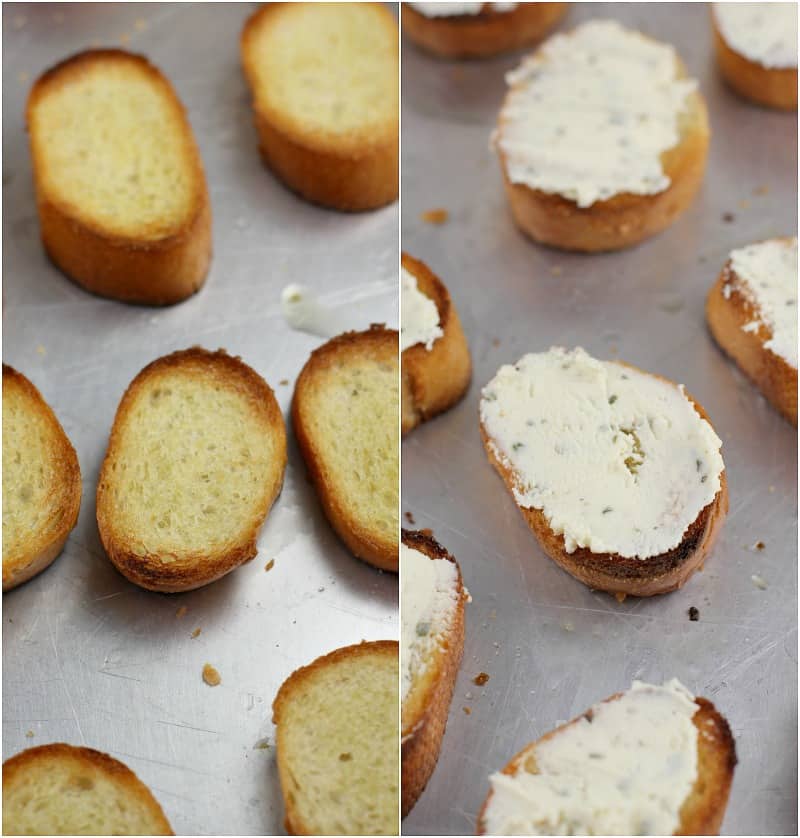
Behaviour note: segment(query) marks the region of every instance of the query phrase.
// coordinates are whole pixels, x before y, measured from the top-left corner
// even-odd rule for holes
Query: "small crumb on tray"
[[[282,386],[287,386],[289,383],[288,379],[281,379],[279,383]]]
[[[265,572],[269,572],[274,566],[275,564],[275,560],[274,558],[269,560],[266,564],[264,568]]]
[[[270,748],[269,737],[264,737],[256,742],[253,747],[254,750],[267,750]]]
[[[425,223],[437,225],[441,225],[447,222],[449,215],[448,211],[443,208],[436,208],[434,209],[428,210],[422,213],[421,218]]]
[[[759,575],[752,575],[751,579],[754,585],[761,590],[766,590],[768,586],[766,581]]]
[[[214,687],[221,683],[221,678],[219,672],[213,666],[208,663],[203,666],[202,675],[203,681],[208,685]]]
[[[34,731],[32,730],[28,730],[25,735],[27,739],[28,738],[33,738],[34,736]]]
[[[754,189],[754,195],[759,196],[763,196],[769,194],[769,187],[766,185],[760,185]]]
[[[626,594],[621,592],[617,592],[614,596],[619,603],[621,603],[625,601],[627,595]]]
[[[410,511],[406,511],[404,514],[406,519],[409,524],[413,525],[415,524],[415,520],[413,515]]]
[[[486,672],[482,672],[473,678],[473,683],[478,686],[482,686],[487,683],[490,678],[489,674],[485,673]]]
[[[699,621],[699,611],[696,607],[692,606],[688,610],[688,614],[690,621]]]
[[[344,753],[340,753],[338,759],[342,762],[347,762],[352,760],[352,756],[351,753],[347,752],[342,752]]]
[[[144,18],[139,18],[134,22],[135,29],[139,32],[145,31],[147,28],[147,22]]]
[[[765,542],[758,540],[754,546],[756,550],[761,551],[765,549]]]
[[[175,614],[175,617],[179,619],[183,617],[187,612],[188,610],[187,606],[183,605],[185,606],[180,606],[177,610]]]
[[[735,214],[727,212],[722,215],[723,222],[727,223],[731,223],[735,221]]]
[[[559,265],[553,265],[550,269],[551,275],[556,276],[561,276],[563,273],[563,267]]]
[[[494,348],[498,348],[501,344],[501,342],[499,338],[494,338],[492,341],[492,345]]]
[[[46,350],[44,346],[40,344],[36,347],[36,351],[39,355],[43,356],[46,355]]]
[[[462,709],[466,715],[471,715],[472,710],[471,709],[470,707],[466,706],[462,707]]]
[[[197,638],[200,634],[202,630],[202,629],[198,627],[192,632],[191,637],[193,639]]]

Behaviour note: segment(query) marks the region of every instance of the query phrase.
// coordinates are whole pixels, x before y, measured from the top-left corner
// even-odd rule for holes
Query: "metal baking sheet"
[[[776,413],[713,344],[704,323],[703,300],[732,247],[797,230],[797,116],[763,110],[740,101],[725,88],[715,70],[706,4],[573,4],[560,30],[590,18],[611,17],[676,46],[707,99],[713,133],[705,183],[690,210],[668,231],[634,249],[610,255],[571,255],[535,245],[515,229],[505,200],[497,161],[487,144],[505,89],[503,73],[517,64],[519,55],[471,63],[434,60],[403,40],[402,113],[402,242],[404,250],[427,261],[448,285],[464,325],[475,367],[471,388],[460,406],[417,430],[403,442],[403,508],[457,557],[474,601],[467,608],[466,644],[438,767],[403,829],[406,834],[471,833],[488,786],[487,778],[525,744],[638,678],[658,682],[674,676],[716,704],[730,721],[740,759],[723,828],[727,834],[797,834],[797,447],[795,430]],[[543,554],[483,451],[478,429],[478,392],[501,365],[555,344],[580,345],[600,358],[620,358],[680,382],[705,405],[721,438],[730,487],[730,514],[712,558],[680,591],[653,599],[630,599],[621,604],[574,581]],[[435,227],[420,220],[423,211],[441,207],[449,212],[448,223]],[[482,670],[491,676],[483,688],[471,680]],[[690,605],[699,608],[699,622],[687,619]],[[754,574],[767,582],[763,591],[752,582]]]
[[[123,760],[153,790],[178,834],[274,834],[283,832],[283,812],[274,757],[271,702],[280,684],[294,669],[341,645],[398,636],[396,577],[375,570],[352,557],[333,534],[320,509],[291,433],[285,486],[261,534],[257,559],[204,589],[180,595],[150,594],[126,582],[105,558],[96,530],[94,497],[97,475],[117,405],[129,381],[149,361],[173,350],[197,344],[238,354],[272,385],[286,418],[295,379],[310,353],[324,339],[289,329],[281,313],[281,289],[290,283],[303,283],[353,329],[381,321],[397,325],[398,206],[351,216],[316,208],[288,193],[260,163],[248,92],[239,66],[238,37],[252,4],[3,4],[3,226],[4,360],[28,375],[51,404],[77,450],[84,480],[81,519],[52,568],[3,598],[3,757],[34,745],[60,741],[97,748]],[[164,310],[130,306],[89,296],[48,263],[40,243],[23,115],[27,93],[36,75],[59,59],[91,45],[117,45],[145,54],[170,78],[187,109],[204,160],[214,214],[214,260],[205,288],[187,302]],[[206,661],[218,668],[223,682],[212,690],[200,678]]]

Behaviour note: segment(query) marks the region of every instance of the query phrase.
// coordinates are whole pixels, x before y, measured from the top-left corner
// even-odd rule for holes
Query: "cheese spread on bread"
[[[788,240],[774,239],[754,244],[732,251],[726,270],[722,292],[727,300],[735,289],[756,309],[757,317],[743,326],[743,331],[756,332],[763,326],[771,331],[771,336],[763,345],[796,369],[798,364],[797,290],[798,284],[798,262],[797,237]]]
[[[597,704],[581,718],[536,743],[523,758],[516,774],[495,773],[490,779],[492,790],[484,815],[486,832],[499,835],[673,835],[680,822],[680,809],[693,788],[698,772],[698,731],[691,720],[698,708],[691,693],[675,679],[660,686],[634,681],[632,688],[615,699]]]
[[[728,46],[735,52],[747,59],[769,69],[779,69],[796,68],[798,63],[798,21],[797,6],[795,2],[775,3],[758,2],[754,3],[714,3],[712,7],[718,31]]]
[[[416,11],[426,17],[432,18],[437,17],[476,16],[485,11],[489,11],[497,13],[505,13],[513,11],[517,8],[518,3],[508,2],[494,2],[490,3],[472,2],[412,2],[408,4]]]
[[[698,88],[695,80],[678,76],[680,64],[674,49],[611,21],[589,21],[569,34],[555,35],[506,77],[510,88],[501,112],[494,141],[504,160],[507,177],[511,182],[567,198],[583,208],[622,193],[648,195],[660,193],[671,185],[662,165],[661,154],[680,143],[679,117],[687,106],[687,97]]]
[[[517,364],[503,366],[482,392],[480,408],[481,425],[498,460],[514,473],[514,496],[519,506],[541,510],[555,535],[563,535],[566,552],[580,548],[642,560],[665,553],[681,544],[687,529],[719,492],[724,466],[720,452],[721,442],[709,423],[700,416],[681,386],[616,362],[598,361],[581,349],[552,348],[548,352],[526,354]]]
[[[400,345],[401,351],[416,344],[424,344],[427,350],[431,350],[435,341],[443,335],[437,307],[434,301],[421,292],[418,287],[416,277],[404,267],[401,270],[401,314]]]

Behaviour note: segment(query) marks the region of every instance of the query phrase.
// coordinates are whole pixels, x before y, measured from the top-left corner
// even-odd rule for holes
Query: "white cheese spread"
[[[747,246],[731,252],[729,265],[733,272],[727,271],[722,291],[727,300],[735,289],[756,309],[757,317],[743,326],[745,332],[757,332],[762,325],[771,331],[771,337],[764,343],[765,347],[783,359],[796,370],[798,365],[797,289],[798,285],[798,259],[797,238],[787,240],[774,239]]]
[[[401,314],[400,345],[401,351],[416,344],[424,344],[427,350],[431,350],[435,341],[444,334],[440,324],[438,311],[434,301],[419,291],[416,279],[405,267],[401,269]]]
[[[481,423],[499,460],[515,473],[514,497],[520,507],[541,509],[554,533],[563,535],[567,553],[579,548],[644,560],[678,547],[688,527],[717,494],[724,465],[720,452],[721,442],[708,422],[700,417],[681,387],[615,362],[597,361],[581,349],[551,348],[548,352],[528,354],[514,365],[503,366],[482,392],[480,408]]]
[[[726,44],[735,52],[747,59],[769,69],[796,68],[798,63],[798,17],[796,2],[775,3],[759,2],[755,3],[714,3],[712,7],[717,27]]]
[[[583,208],[623,192],[646,196],[667,190],[671,181],[662,168],[661,154],[680,143],[679,117],[687,105],[687,96],[698,88],[695,79],[677,78],[678,58],[672,47],[647,38],[612,21],[590,21],[568,34],[556,34],[506,78],[510,88],[502,108],[494,141],[505,160],[506,173],[510,181],[567,198]]]
[[[484,10],[484,6],[489,10],[496,13],[505,13],[514,11],[519,3],[505,2],[482,3],[478,2],[412,2],[408,4],[421,14],[429,18],[463,16],[477,16]]]
[[[691,721],[698,708],[691,693],[675,679],[659,687],[635,681],[631,689],[617,699],[597,704],[585,716],[534,747],[531,752],[538,774],[528,773],[524,762],[515,776],[497,773],[490,777],[492,792],[484,817],[487,833],[497,835],[673,835],[680,822],[679,812],[697,777],[697,753],[698,731]]]

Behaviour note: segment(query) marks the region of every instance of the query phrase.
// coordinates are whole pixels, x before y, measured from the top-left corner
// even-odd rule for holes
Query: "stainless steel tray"
[[[239,66],[238,36],[251,4],[4,4],[3,198],[4,359],[31,378],[55,410],[79,455],[84,482],[81,517],[60,558],[43,574],[3,598],[3,745],[5,758],[26,747],[56,741],[85,744],[121,758],[154,790],[176,832],[187,834],[280,834],[283,814],[274,758],[271,702],[280,684],[293,669],[336,647],[370,639],[398,637],[397,580],[354,559],[339,543],[321,512],[292,439],[284,489],[262,531],[257,559],[207,588],[181,595],[157,595],[135,588],[113,569],[99,544],[94,515],[96,478],[117,404],[129,381],[147,362],[165,353],[197,343],[238,354],[268,380],[286,416],[296,375],[321,338],[290,330],[281,313],[281,289],[290,283],[306,284],[353,327],[397,320],[398,207],[349,216],[309,206],[284,189],[261,164],[246,86]],[[119,45],[147,55],[172,81],[188,112],[205,164],[214,215],[214,261],[205,289],[187,302],[165,310],[133,307],[89,296],[50,266],[40,246],[23,110],[29,87],[39,72],[70,54],[94,44]],[[219,668],[223,683],[213,690],[200,679],[206,661]]]
[[[487,144],[504,91],[503,73],[518,63],[519,55],[472,63],[433,60],[403,41],[402,182],[402,246],[428,263],[448,285],[463,321],[474,361],[473,383],[462,404],[416,431],[403,444],[403,507],[457,556],[474,601],[468,606],[465,652],[437,770],[402,830],[408,834],[470,833],[487,790],[487,778],[525,744],[638,678],[659,682],[676,675],[697,694],[709,697],[730,720],[740,757],[724,827],[728,834],[797,834],[797,450],[795,429],[778,416],[716,347],[704,326],[703,299],[732,247],[797,230],[797,117],[763,110],[740,101],[726,89],[715,71],[706,4],[574,4],[561,29],[589,18],[612,17],[676,46],[708,101],[713,136],[705,185],[688,213],[664,234],[626,253],[591,256],[570,255],[534,245],[515,229],[504,198],[499,167]],[[705,405],[723,441],[731,498],[729,519],[704,571],[671,596],[622,602],[588,590],[543,555],[483,452],[478,430],[478,392],[502,364],[554,344],[581,345],[600,358],[618,357],[681,382]],[[423,223],[420,213],[437,206],[449,210],[449,222],[439,227]],[[483,688],[471,681],[482,670],[491,676]],[[701,611],[698,623],[687,619],[690,605]],[[763,591],[752,582],[754,574],[768,583]]]

